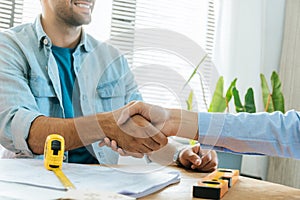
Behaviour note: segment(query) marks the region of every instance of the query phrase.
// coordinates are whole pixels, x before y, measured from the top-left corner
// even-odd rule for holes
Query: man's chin
[[[72,25],[79,27],[78,26],[86,25],[90,24],[91,21],[81,21],[75,24]]]
[[[83,25],[87,25],[91,23],[91,19],[87,20],[83,23]]]

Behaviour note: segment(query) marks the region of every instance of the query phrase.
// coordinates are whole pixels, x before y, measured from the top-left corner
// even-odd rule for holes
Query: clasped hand
[[[111,138],[108,133],[107,136],[103,141],[99,143],[99,147],[105,145],[110,147],[121,155],[124,156],[131,156],[140,158],[147,154],[151,160],[151,155],[154,155],[155,151],[159,152],[168,142],[167,136],[176,136],[180,130],[182,114],[177,111],[141,102],[132,102],[122,108],[114,112],[114,116],[117,121],[117,125],[123,134],[116,134]],[[212,171],[216,169],[218,161],[216,153],[213,151],[205,150],[201,150],[199,144],[192,147],[187,147],[182,150],[179,155],[178,160],[180,164],[187,168],[203,171]],[[194,139],[194,136],[190,137]]]

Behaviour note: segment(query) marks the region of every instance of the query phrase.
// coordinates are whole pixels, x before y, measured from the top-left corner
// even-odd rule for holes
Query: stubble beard
[[[82,15],[74,12],[73,8],[69,8],[68,10],[62,9],[57,9],[57,17],[58,17],[60,21],[64,22],[66,25],[70,26],[74,26],[76,27],[89,24],[91,21],[91,15],[85,16]]]

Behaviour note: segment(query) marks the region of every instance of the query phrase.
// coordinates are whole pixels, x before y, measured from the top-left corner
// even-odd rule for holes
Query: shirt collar
[[[41,22],[41,16],[42,18],[41,13],[35,20],[33,26],[34,30],[35,29],[37,36],[38,40],[38,44],[39,48],[43,48],[45,39],[48,39],[49,42],[51,42],[50,38],[47,36],[42,27]]]
[[[87,34],[84,29],[83,27],[82,29],[82,33],[80,43],[78,44],[78,48],[81,48],[83,51],[90,52],[92,48],[91,45],[90,46],[87,40]]]
[[[36,31],[38,40],[38,44],[39,48],[43,48],[43,46],[52,46],[51,40],[44,31],[41,23],[41,19],[42,15],[40,14],[35,20],[33,26]],[[80,42],[77,47],[78,48],[82,49],[83,51],[90,52],[92,48],[92,46],[88,43],[87,38],[87,33],[82,28],[82,33]]]

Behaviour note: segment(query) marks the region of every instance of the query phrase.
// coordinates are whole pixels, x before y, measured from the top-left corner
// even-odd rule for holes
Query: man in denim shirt
[[[77,1],[53,0],[41,0],[43,14],[36,18],[34,24],[24,24],[0,33],[0,89],[1,93],[0,100],[0,124],[1,128],[0,135],[1,144],[9,150],[15,152],[17,157],[31,157],[43,154],[44,141],[49,134],[56,133],[61,134],[65,139],[70,162],[87,163],[99,163],[94,157],[91,144],[101,163],[116,163],[118,155],[106,147],[98,147],[99,140],[106,136],[114,139],[126,149],[132,152],[148,152],[159,149],[167,143],[167,138],[159,131],[140,117],[135,121],[141,126],[147,126],[143,129],[138,129],[131,120],[125,127],[117,127],[115,120],[120,111],[107,112],[121,107],[133,100],[141,99],[133,75],[130,71],[126,60],[117,50],[107,44],[99,42],[83,31],[82,25],[91,22],[91,15],[95,1],[91,0]],[[88,150],[82,146],[87,146]]]
[[[65,138],[66,150],[69,155],[65,157],[69,162],[84,163],[95,163],[116,164],[118,159],[118,154],[107,147],[101,147],[97,144],[105,137],[115,140],[123,149],[133,153],[147,153],[162,148],[168,141],[165,135],[140,116],[135,117],[135,121],[130,120],[124,125],[119,126],[116,122],[124,106],[133,100],[140,100],[141,96],[137,89],[137,85],[125,59],[116,49],[105,43],[99,42],[83,31],[82,25],[90,22],[95,0],[72,1],[58,0],[41,0],[43,11],[42,15],[38,16],[33,24],[24,24],[0,33],[0,94],[0,142],[6,148],[15,153],[16,157],[39,157],[43,152],[45,139],[49,134],[58,133]],[[213,170],[216,166],[216,154],[207,161]],[[197,150],[194,150],[193,158],[197,157]],[[191,161],[187,160],[187,165]],[[190,157],[190,153],[186,158]]]

